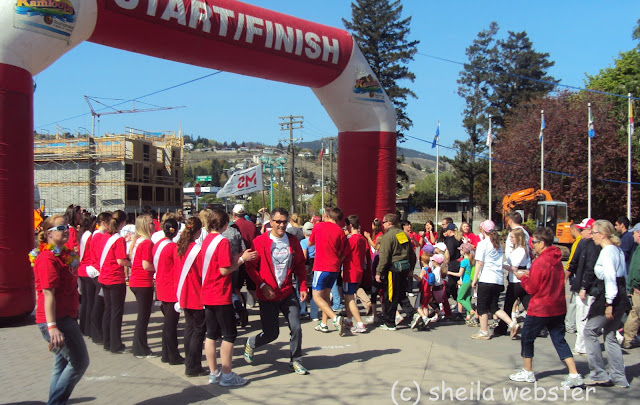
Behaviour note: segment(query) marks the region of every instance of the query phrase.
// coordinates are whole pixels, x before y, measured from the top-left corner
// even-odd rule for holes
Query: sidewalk
[[[547,397],[542,403],[564,402],[563,392],[556,388],[557,401],[549,401],[550,389],[559,386],[566,372],[564,363],[560,362],[549,338],[537,339],[534,366],[538,380],[537,385],[509,382],[508,376],[514,368],[521,366],[520,343],[503,336],[486,341],[473,341],[469,336],[476,331],[462,324],[436,323],[431,330],[422,332],[413,331],[404,324],[395,332],[370,329],[369,334],[340,336],[335,332],[324,334],[313,330],[314,322],[303,322],[304,365],[310,370],[310,375],[300,376],[288,371],[288,328],[281,322],[281,336],[273,343],[256,351],[254,365],[247,365],[241,357],[245,338],[258,332],[259,321],[257,307],[250,310],[250,329],[240,329],[234,356],[234,371],[248,379],[248,386],[231,389],[208,384],[208,377],[188,378],[184,377],[184,366],[169,366],[158,359],[138,359],[129,353],[118,355],[108,353],[86,340],[92,364],[74,391],[70,403],[105,404],[300,404],[309,402],[315,404],[373,404],[414,403],[416,399],[416,384],[421,389],[421,404],[462,402],[477,403],[529,403],[526,398],[514,401],[505,399],[503,390],[528,388],[533,402],[534,388],[538,387],[538,398],[544,392]],[[0,380],[3,384],[0,393],[0,404],[46,404],[52,359],[36,325],[26,324],[0,329]],[[626,351],[627,375],[631,381],[631,389],[601,388],[589,391],[589,399],[585,401],[586,390],[577,390],[583,401],[595,404],[623,403],[637,400],[640,390],[640,348]],[[136,304],[132,294],[128,291],[123,326],[123,340],[130,348],[135,320]],[[155,306],[149,329],[149,340],[152,350],[159,353],[162,314]],[[579,372],[588,373],[586,357],[577,357]],[[567,335],[567,340],[572,346],[576,335]],[[566,402],[573,402],[570,390]],[[481,393],[478,402],[478,383]]]

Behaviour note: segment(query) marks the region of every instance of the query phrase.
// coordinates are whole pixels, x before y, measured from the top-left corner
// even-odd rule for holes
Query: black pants
[[[415,310],[406,294],[406,287],[407,271],[400,273],[388,272],[386,283],[383,283],[384,289],[384,298],[386,304],[384,310],[384,321],[387,327],[395,327],[395,314],[399,304],[401,305],[404,311],[409,318],[413,316]],[[391,290],[391,294],[390,296],[389,290]]]
[[[103,344],[103,331],[102,326],[104,314],[105,306],[104,301],[104,297],[99,294],[103,286],[98,282],[98,277],[90,279],[94,287],[93,303],[93,307],[91,313],[91,335],[93,343],[98,344]]]
[[[300,361],[302,354],[301,346],[302,344],[302,333],[299,314],[301,309],[295,292],[288,297],[280,301],[260,301],[260,317],[263,331],[253,339],[250,339],[250,346],[256,348],[274,341],[279,335],[279,323],[278,319],[281,312],[284,316],[290,329],[290,357],[291,361]]]
[[[80,277],[81,303],[79,314],[79,325],[81,333],[86,336],[92,336],[92,323],[91,321],[93,308],[95,299],[96,289],[95,285],[90,277]]]
[[[164,315],[164,321],[162,331],[162,356],[161,358],[163,362],[178,362],[181,358],[178,347],[177,332],[177,328],[179,320],[179,312],[176,312],[174,308],[175,302],[162,302],[161,307],[162,312]]]
[[[520,283],[509,283],[507,287],[503,309],[511,317],[512,308],[517,299],[521,299],[520,300],[526,310],[528,307],[530,297],[521,285]],[[500,320],[498,326],[494,330],[494,334],[507,334],[508,325],[504,321]]]
[[[102,285],[105,305],[104,314],[102,325],[103,335],[103,346],[105,350],[109,350],[115,352],[121,349],[122,343],[121,332],[125,298],[126,294],[126,284],[107,285]]]
[[[186,324],[184,334],[185,362],[185,370],[186,374],[195,374],[200,373],[202,369],[202,365],[201,361],[206,329],[205,313],[204,309],[200,310],[184,309]]]
[[[458,290],[457,281],[461,278],[459,277],[449,275],[447,279],[446,289],[446,293],[447,297],[449,297],[453,298],[453,300],[457,301],[457,294]]]
[[[147,339],[147,331],[153,303],[154,291],[154,287],[130,287],[131,290],[135,295],[138,307],[138,313],[134,332],[132,348],[132,354],[136,356],[143,356],[151,354]]]

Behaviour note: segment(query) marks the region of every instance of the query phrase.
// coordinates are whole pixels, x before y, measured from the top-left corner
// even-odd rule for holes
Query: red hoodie
[[[532,263],[529,275],[521,277],[521,285],[531,296],[527,312],[528,315],[539,317],[551,317],[566,314],[565,284],[564,277],[564,269],[561,262],[562,254],[559,248],[551,246],[545,249]]]
[[[300,283],[301,291],[307,291],[305,258],[300,243],[296,237],[290,234],[287,234],[289,241],[290,251],[293,256],[290,267],[282,285],[279,289],[275,275],[271,251],[272,241],[270,237],[270,232],[266,232],[253,240],[253,248],[257,252],[258,256],[256,260],[246,263],[246,267],[247,273],[257,286],[257,296],[260,300],[269,301],[280,301],[286,298],[294,292],[292,281],[292,277],[294,270]],[[263,282],[270,286],[276,294],[274,299],[268,300],[262,293],[260,286]]]

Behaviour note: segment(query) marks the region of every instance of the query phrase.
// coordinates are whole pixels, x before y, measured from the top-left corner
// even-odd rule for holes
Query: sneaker
[[[385,324],[381,324],[377,329],[389,331],[395,331],[397,330],[396,327],[389,327]]]
[[[517,334],[520,328],[520,326],[518,323],[514,322],[509,326],[510,336],[512,340],[515,340]]]
[[[471,336],[472,339],[479,340],[489,340],[491,337],[490,333],[487,330],[486,332],[481,330],[479,330],[476,334],[472,335]]]
[[[575,377],[571,377],[571,375],[567,375],[564,380],[564,381],[561,382],[561,387],[565,387],[570,388],[579,387],[584,385],[584,381],[582,377],[578,374],[579,375]]]
[[[350,329],[351,333],[366,333],[367,329],[366,328],[363,323],[363,325],[356,325],[354,326]]]
[[[414,329],[421,323],[422,319],[421,316],[417,313],[415,313],[412,318],[410,325],[411,330],[412,329]]]
[[[509,378],[511,381],[522,382],[534,383],[536,380],[535,375],[533,371],[528,371],[522,368],[517,371],[517,372],[510,375],[509,374]]]
[[[320,321],[315,327],[314,329],[317,331],[323,332],[324,333],[328,333],[329,331],[328,326],[326,325],[322,325]]]
[[[309,374],[308,370],[298,361],[293,361],[289,363],[289,369],[297,374],[301,375],[305,375]]]
[[[429,317],[430,321],[431,322],[437,322],[439,318],[438,314],[437,313],[434,315],[430,318]]]
[[[404,319],[405,318],[400,315],[396,315],[395,320],[395,325],[397,326],[403,322]]]
[[[352,320],[348,318],[344,318],[344,327],[347,329],[349,329],[353,327],[353,322]]]
[[[215,384],[219,383],[222,375],[222,370],[220,369],[218,369],[217,373],[214,374],[212,373],[209,374],[209,384]]]
[[[630,388],[630,385],[627,383],[619,383],[615,384],[616,389],[617,388],[621,388],[625,389]]]
[[[416,294],[412,292],[408,292],[407,295],[409,297],[415,297],[416,295]]]
[[[593,378],[589,376],[585,378],[584,379],[583,384],[587,386],[613,386],[613,384],[611,380],[593,379]]]
[[[220,377],[219,384],[221,386],[227,387],[230,386],[241,386],[245,385],[248,381],[244,378],[240,376],[233,372],[226,379],[224,375]]]
[[[374,323],[374,317],[372,316],[363,316],[362,319],[363,323],[368,324]]]
[[[474,317],[471,318],[471,319],[465,322],[467,326],[472,327],[479,327],[479,323],[477,319]]]
[[[344,336],[345,322],[345,318],[341,316],[337,316],[335,321],[333,321],[333,324],[339,334],[339,336]]]
[[[250,346],[249,339],[248,337],[247,339],[244,348],[244,352],[243,356],[245,360],[250,365],[253,361],[254,353],[254,349]]]

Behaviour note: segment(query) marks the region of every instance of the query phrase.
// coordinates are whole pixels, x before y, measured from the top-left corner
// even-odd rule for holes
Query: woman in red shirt
[[[112,217],[111,213],[105,212],[98,215],[96,222],[97,229],[92,233],[91,240],[91,251],[86,253],[90,255],[90,264],[86,266],[85,271],[94,285],[94,298],[93,307],[91,313],[91,324],[92,326],[91,335],[93,343],[99,345],[103,345],[103,337],[102,326],[104,311],[104,299],[102,291],[102,286],[98,280],[100,264],[100,258],[107,239],[105,236],[109,226]]]
[[[147,333],[153,302],[154,289],[153,284],[153,278],[155,270],[153,264],[151,234],[155,230],[155,226],[151,217],[147,215],[141,215],[136,218],[135,225],[135,234],[132,241],[129,254],[132,263],[129,281],[129,286],[136,298],[138,309],[136,324],[134,332],[132,348],[132,354],[138,358],[146,358],[157,357],[148,346]]]
[[[468,222],[462,222],[460,229],[462,233],[462,238],[464,243],[470,243],[475,248],[480,240],[479,236],[471,232],[471,228]]]
[[[80,206],[76,206],[72,204],[68,206],[65,212],[65,217],[66,221],[69,226],[69,236],[68,240],[65,244],[66,247],[78,254],[79,250],[80,235],[77,231],[82,221],[83,217],[82,211]]]
[[[198,259],[202,275],[201,301],[205,308],[206,330],[205,351],[210,373],[209,384],[218,383],[223,386],[239,386],[247,384],[247,380],[232,372],[232,359],[234,342],[237,336],[235,313],[232,303],[232,274],[243,262],[255,259],[256,254],[246,249],[241,258],[232,258],[230,241],[221,235],[227,228],[229,221],[229,217],[223,209],[215,208],[206,213],[207,227],[210,232],[203,241],[202,246]],[[223,340],[220,349],[221,370],[218,366],[216,359],[216,341],[219,337]]]
[[[82,217],[78,232],[79,238],[79,247],[78,251],[80,264],[78,270],[78,276],[80,281],[81,303],[79,313],[79,321],[81,333],[86,336],[91,336],[92,332],[91,315],[96,292],[96,288],[92,280],[88,275],[86,270],[91,264],[91,241],[94,218],[88,215]]]
[[[75,271],[79,263],[77,255],[64,246],[69,237],[68,226],[63,215],[53,215],[43,222],[43,229],[38,236],[39,247],[33,250],[29,255],[34,267],[35,283],[37,295],[36,321],[44,339],[49,343],[49,350],[55,354],[55,359],[50,384],[49,403],[66,403],[74,388],[89,366],[89,355],[77,322],[78,306],[77,275]]]
[[[114,353],[124,353],[126,348],[122,342],[121,333],[123,312],[126,293],[125,274],[124,266],[131,267],[126,250],[126,244],[119,232],[126,223],[126,215],[122,210],[117,210],[112,215],[109,225],[108,233],[103,236],[105,243],[100,256],[100,274],[98,279],[102,286],[105,305],[102,327],[103,331],[103,348]]]
[[[429,220],[425,222],[424,231],[420,231],[420,248],[422,248],[425,244],[429,244],[434,245],[436,244],[438,238],[438,234],[432,221]]]
[[[202,222],[198,217],[191,217],[186,221],[186,225],[177,243],[177,254],[176,269],[180,274],[177,289],[177,299],[176,310],[184,309],[186,326],[184,330],[185,374],[189,377],[194,377],[208,375],[209,371],[202,367],[201,359],[205,334],[205,312],[200,298],[201,286],[201,272],[197,258],[201,247],[194,242],[201,236]]]
[[[176,293],[180,277],[181,268],[175,264],[179,262],[177,255],[177,244],[173,242],[173,238],[178,234],[179,228],[178,222],[172,217],[163,222],[162,227],[165,237],[155,244],[152,252],[154,268],[156,269],[156,279],[155,277],[157,299],[161,302],[161,308],[164,315],[164,321],[162,331],[162,352],[161,361],[173,365],[184,364],[184,359],[180,354],[178,347],[177,334],[177,327],[179,319],[179,314],[174,307],[178,300]]]

